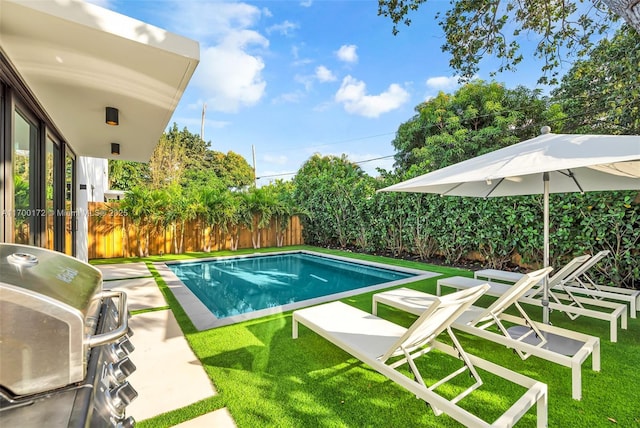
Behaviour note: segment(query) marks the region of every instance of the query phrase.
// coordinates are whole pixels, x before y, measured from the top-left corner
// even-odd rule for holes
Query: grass
[[[218,391],[219,395],[138,423],[141,428],[171,426],[226,406],[239,427],[355,427],[376,426],[403,427],[407,426],[456,427],[460,425],[444,414],[438,417],[414,396],[301,325],[299,339],[291,340],[291,312],[271,316],[224,327],[197,332],[150,262],[211,256],[210,252],[127,260],[147,263],[192,348]],[[466,351],[549,384],[549,425],[560,427],[640,427],[640,409],[636,392],[640,381],[640,321],[629,318],[629,330],[619,330],[618,343],[608,342],[608,322],[582,318],[571,322],[563,314],[555,312],[550,316],[553,324],[601,337],[602,372],[592,372],[590,359],[583,364],[583,398],[580,402],[571,398],[570,369],[533,357],[524,361],[508,349],[475,337],[457,333]],[[523,391],[511,383],[481,372],[486,385],[460,403],[466,408],[487,420],[493,422]],[[309,249],[356,258],[433,271],[446,275],[473,275],[470,271],[401,260],[308,247],[289,247],[285,249]],[[421,361],[421,370],[428,381],[459,363],[432,351]],[[416,318],[412,315],[382,306],[379,311],[380,316],[406,326]],[[372,292],[342,300],[349,304],[370,312]],[[437,278],[412,283],[410,287],[434,293]],[[535,408],[525,416],[518,426],[535,426]],[[540,320],[540,307],[526,308],[534,318]],[[221,252],[214,255],[252,253],[256,250]],[[483,297],[477,304],[486,306],[493,298]],[[111,259],[92,263],[117,263],[125,261]],[[453,394],[455,388],[442,389],[443,394]]]

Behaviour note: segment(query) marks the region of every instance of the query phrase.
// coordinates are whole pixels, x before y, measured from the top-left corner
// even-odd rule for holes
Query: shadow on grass
[[[166,426],[226,406],[240,427],[278,426],[287,427],[425,426],[430,427],[461,426],[446,416],[436,417],[420,400],[304,327],[300,328],[300,339],[291,339],[291,313],[285,313],[243,323],[200,332],[196,331],[187,316],[153,269],[153,274],[188,340],[219,392],[219,396],[144,422],[140,426]],[[640,426],[640,409],[633,394],[640,380],[640,320],[629,319],[629,330],[619,330],[619,343],[608,342],[608,322],[581,318],[572,322],[562,314],[554,311],[551,320],[556,325],[601,337],[602,372],[592,372],[589,360],[583,366],[583,401],[571,400],[570,369],[532,357],[524,362],[510,350],[473,336],[457,334],[467,351],[549,384],[549,404],[550,426],[599,427],[615,424],[627,427]],[[508,400],[518,392],[512,383],[480,373],[491,388],[464,404],[471,411],[490,421],[509,405]],[[451,371],[451,366],[459,363],[432,353],[420,363],[420,370],[431,380]],[[397,310],[382,307],[379,316],[405,326],[411,325],[415,317]],[[371,308],[371,293],[350,297],[345,302],[369,312]],[[422,265],[422,268],[450,275],[473,276],[470,271]],[[410,284],[414,288],[433,293],[437,278]],[[535,426],[535,414],[528,414],[518,426]],[[541,320],[541,308],[526,307],[527,312],[536,320]],[[484,296],[477,304],[485,307],[494,300]],[[416,262],[394,261],[400,265],[416,268]],[[371,256],[357,257],[383,262],[390,260]],[[335,254],[354,256],[351,252],[325,251]]]

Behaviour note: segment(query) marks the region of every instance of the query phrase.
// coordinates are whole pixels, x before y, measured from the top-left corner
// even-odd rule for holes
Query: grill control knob
[[[119,414],[123,414],[125,407],[131,403],[138,395],[137,391],[128,383],[130,382],[126,382],[109,391],[109,394],[111,398],[111,403],[113,407]]]
[[[125,337],[125,338],[111,345],[111,349],[117,360],[123,359],[132,352],[133,352],[135,348],[133,344]]]
[[[121,383],[136,370],[136,367],[131,360],[127,356],[125,358],[115,363],[109,363],[109,369],[110,373],[117,384]]]
[[[135,348],[131,341],[126,338],[124,338],[120,343],[120,347],[125,351],[127,355],[132,353],[135,349]]]
[[[116,428],[133,428],[135,425],[135,419],[132,417],[130,416],[125,419],[117,423]]]

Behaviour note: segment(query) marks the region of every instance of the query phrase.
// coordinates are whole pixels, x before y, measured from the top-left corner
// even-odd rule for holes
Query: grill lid
[[[86,373],[86,361],[92,344],[104,342],[109,336],[93,335],[99,318],[102,298],[102,276],[100,271],[85,263],[61,253],[41,248],[16,244],[0,243],[0,386],[15,396],[21,396],[50,391],[82,380]],[[122,297],[121,302],[125,306],[126,299]]]
[[[15,244],[0,243],[0,283],[16,286],[44,295],[77,309],[87,316],[91,308],[95,295],[101,291],[102,283],[102,275],[99,270],[72,257],[56,252],[37,247]]]

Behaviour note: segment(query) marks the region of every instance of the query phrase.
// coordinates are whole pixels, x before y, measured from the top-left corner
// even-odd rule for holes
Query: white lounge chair
[[[573,320],[581,316],[608,321],[610,325],[610,342],[617,342],[618,319],[622,329],[627,329],[627,313],[628,309],[625,304],[600,300],[592,298],[579,296],[570,296],[561,292],[561,286],[573,277],[573,273],[591,256],[585,255],[574,258],[549,279],[550,292],[548,305],[550,309],[561,311]],[[504,282],[515,282],[522,278],[523,274],[519,273],[489,269],[476,271],[474,274],[475,278],[457,276],[445,278],[438,280],[436,294],[441,295],[443,286],[458,290],[473,287],[487,282],[491,286],[486,294],[497,297],[501,296],[510,289],[511,285]],[[519,300],[520,302],[542,307],[543,305],[541,297],[543,290],[543,282],[540,282]],[[485,282],[484,278],[490,280]]]
[[[546,384],[539,382],[490,362],[466,353],[451,330],[450,324],[486,291],[488,286],[483,285],[434,300],[432,305],[408,329],[338,301],[299,310],[293,312],[292,334],[294,339],[298,337],[298,323],[302,324],[411,392],[430,405],[436,415],[445,413],[466,426],[482,427],[495,426],[511,426],[536,404],[537,410],[537,427],[546,427],[548,419]],[[494,423],[489,423],[459,406],[458,402],[482,385],[476,367],[510,380],[526,388],[526,392],[501,416]],[[431,386],[427,386],[415,363],[416,359],[427,354],[434,348],[463,361],[463,366]],[[448,399],[436,393],[435,389],[463,372],[468,372],[475,383],[452,399]],[[446,330],[455,347],[436,341],[437,336]],[[396,369],[406,363],[415,380]]]
[[[611,309],[617,309],[616,303],[596,303],[593,299],[605,302],[605,299],[629,303],[628,315],[632,318],[636,318],[636,313],[640,307],[640,290],[635,290],[609,286],[598,285],[588,276],[587,272],[609,253],[609,250],[604,250],[591,257],[587,255],[574,258],[568,265],[576,268],[572,271],[565,271],[566,275],[557,274],[548,281],[552,293],[550,297],[560,303],[566,302],[570,305],[584,307],[584,303]],[[478,279],[485,279],[515,283],[525,274],[493,269],[487,269],[474,272],[474,277]],[[572,320],[577,318],[580,314],[568,314]],[[575,263],[580,260],[585,260],[581,263]],[[541,287],[540,291],[535,293],[535,296],[541,292]],[[565,293],[565,297],[558,293]]]
[[[571,368],[572,376],[572,397],[577,400],[581,399],[582,382],[581,369],[582,364],[591,354],[593,371],[600,371],[600,338],[532,321],[517,301],[542,279],[552,268],[546,268],[526,275],[487,308],[471,306],[452,324],[454,328],[512,348],[523,360],[532,355]],[[406,288],[400,288],[373,295],[373,314],[377,314],[377,304],[385,304],[419,316],[438,298],[434,295]],[[582,343],[573,355],[568,355],[549,349],[546,338],[552,335],[557,339],[569,339]],[[528,327],[527,332],[516,337],[509,332],[505,322]],[[504,312],[512,305],[516,307],[522,317],[510,315]],[[498,332],[488,330],[496,325]]]
[[[600,285],[594,282],[588,274],[588,271],[594,267],[598,262],[609,254],[610,250],[603,250],[594,255],[580,266],[574,273],[569,281],[564,284],[563,288],[566,293],[574,296],[577,294],[585,295],[597,299],[605,299],[625,302],[629,304],[629,317],[636,318],[636,314],[640,308],[640,290],[631,289],[612,286]]]

